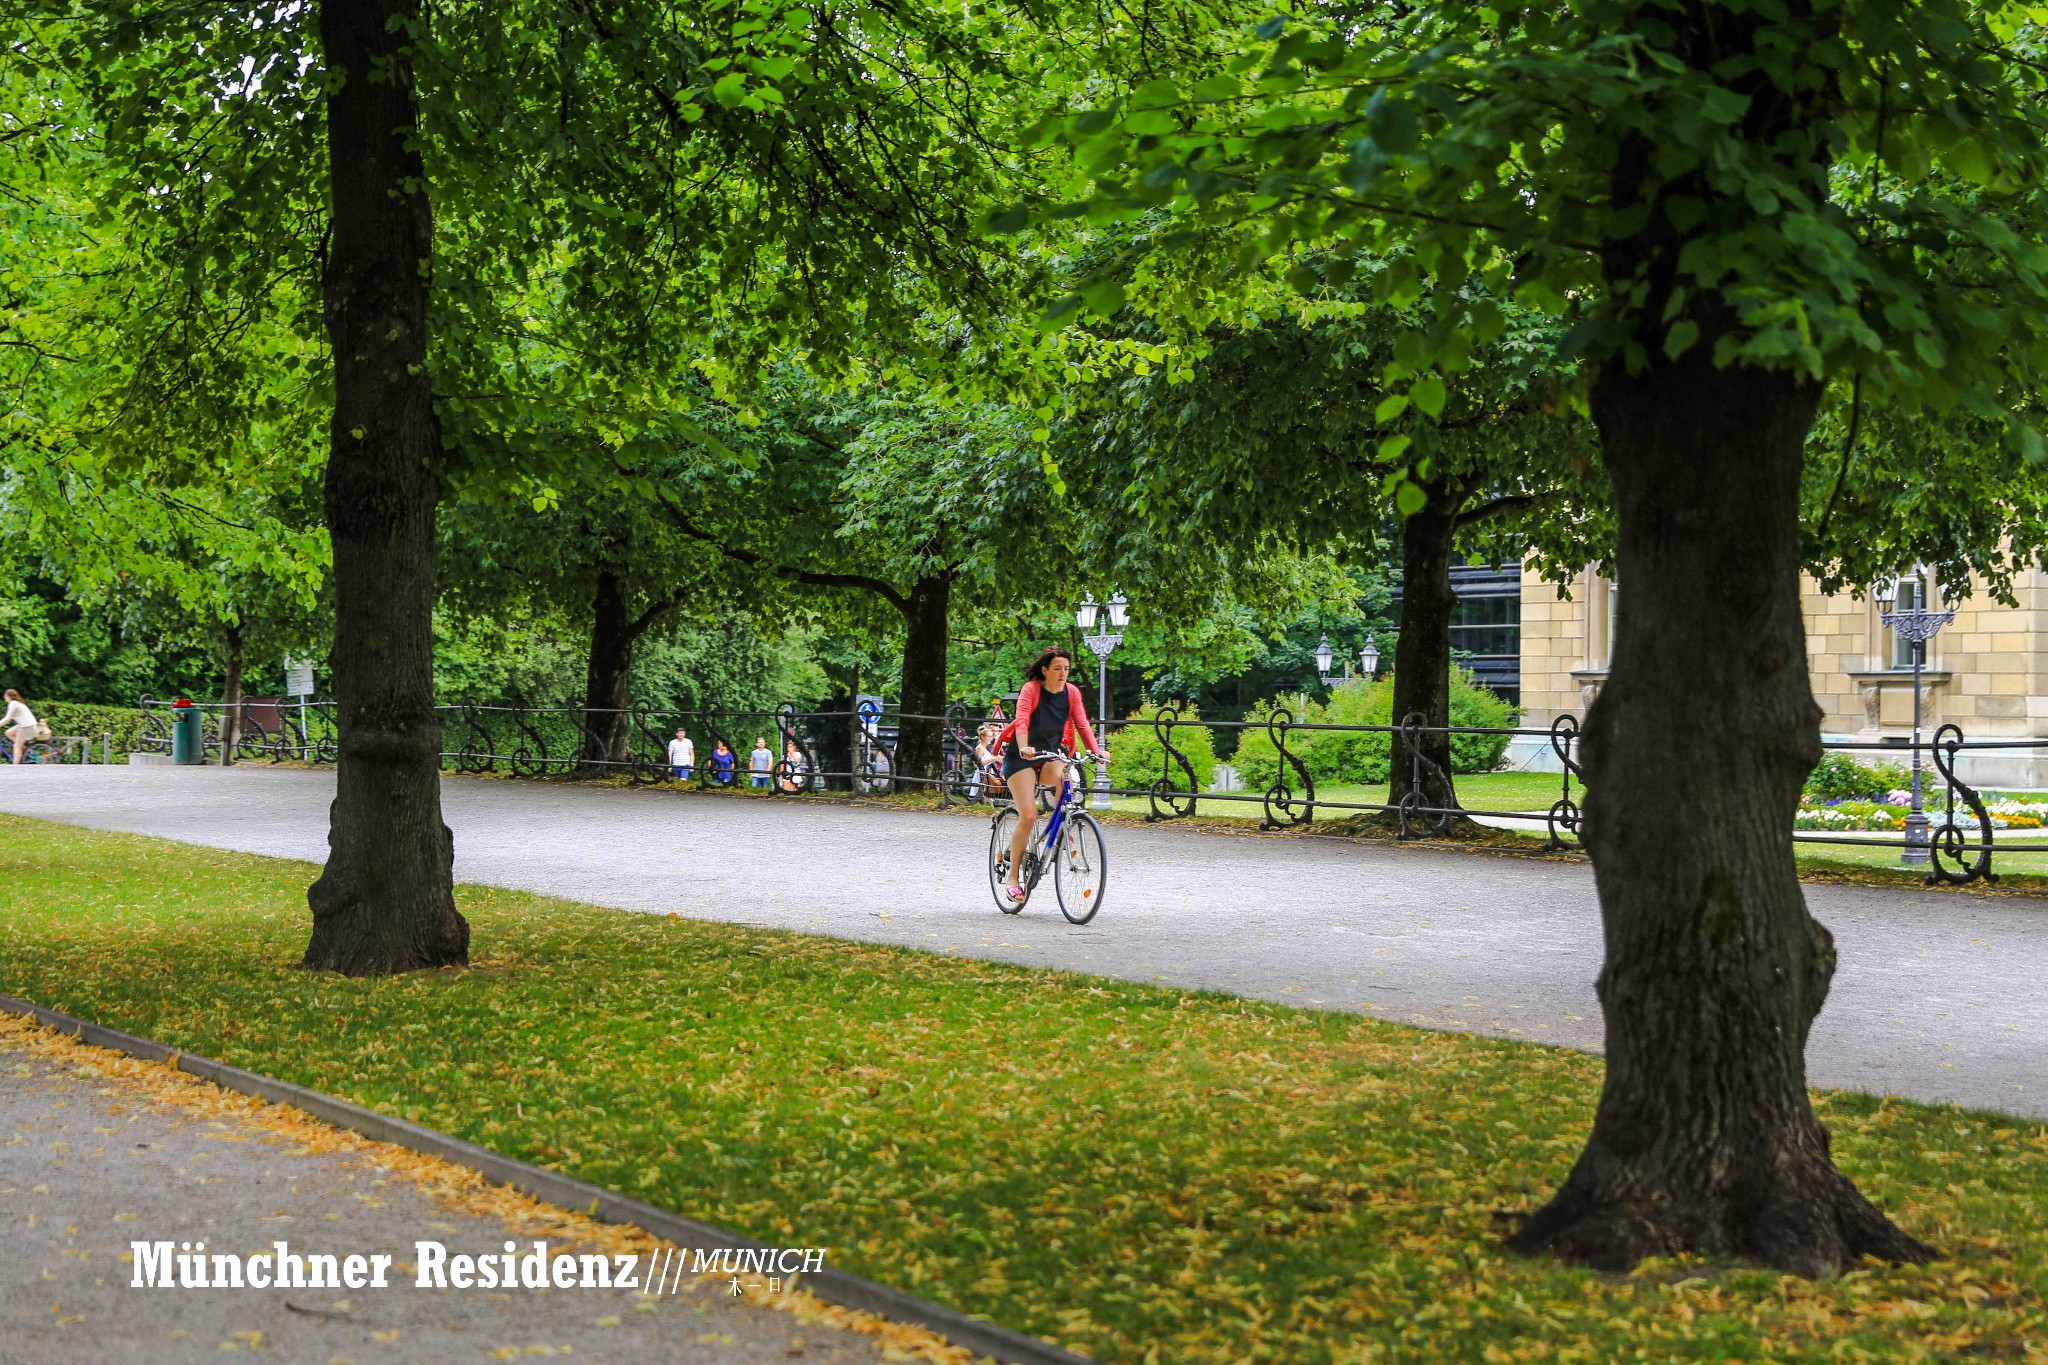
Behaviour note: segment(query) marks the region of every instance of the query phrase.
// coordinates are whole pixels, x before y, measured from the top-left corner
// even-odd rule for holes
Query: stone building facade
[[[1956,618],[1930,642],[1922,676],[1923,738],[1947,721],[1960,726],[1967,741],[2042,741],[2037,745],[1967,753],[1959,775],[1977,786],[2048,788],[2048,575],[2034,569],[2015,582],[2016,607],[1996,603],[1978,584],[1968,595],[1945,595],[1931,574],[1917,573],[1901,580],[1898,606],[1954,607]],[[1913,718],[1912,646],[1882,625],[1876,604],[1844,594],[1825,595],[1806,577],[1804,604],[1813,690],[1824,712],[1823,733],[1828,741],[1909,745]],[[1607,674],[1618,586],[1594,565],[1569,584],[1569,599],[1530,569],[1523,572],[1520,637],[1523,725],[1543,728],[1566,711],[1581,717]]]

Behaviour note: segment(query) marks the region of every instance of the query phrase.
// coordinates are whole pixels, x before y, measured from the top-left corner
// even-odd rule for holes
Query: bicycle
[[[34,764],[54,764],[62,761],[62,754],[58,745],[51,740],[31,740],[25,748],[21,762],[23,765]],[[14,763],[12,741],[0,736],[0,759],[10,765]]]
[[[1019,881],[1026,893],[1024,901],[1012,901],[1006,893],[1013,835],[1019,816],[1014,804],[1007,805],[992,818],[989,861],[990,886],[998,907],[1006,914],[1019,914],[1036,888],[1049,862],[1053,869],[1056,895],[1065,918],[1076,926],[1088,923],[1099,910],[1107,878],[1106,846],[1099,823],[1083,809],[1084,789],[1076,783],[1074,759],[1061,751],[1066,764],[1063,789],[1045,821],[1044,835],[1025,851]]]

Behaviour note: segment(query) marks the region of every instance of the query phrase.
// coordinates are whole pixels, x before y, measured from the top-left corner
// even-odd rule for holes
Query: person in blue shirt
[[[720,739],[717,743],[709,764],[713,781],[720,785],[730,786],[733,781],[736,760],[736,756],[724,740]]]

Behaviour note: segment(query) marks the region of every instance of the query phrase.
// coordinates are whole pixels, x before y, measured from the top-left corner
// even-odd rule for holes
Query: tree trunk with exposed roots
[[[1808,1096],[1803,1050],[1836,965],[1831,934],[1806,910],[1789,836],[1802,781],[1820,757],[1819,710],[1810,691],[1799,579],[1799,485],[1804,446],[1821,390],[1788,374],[1713,366],[1705,339],[1678,361],[1632,377],[1611,369],[1596,382],[1592,405],[1618,509],[1619,622],[1611,672],[1585,723],[1585,843],[1592,855],[1605,935],[1605,962],[1597,983],[1605,1017],[1606,1077],[1589,1143],[1564,1184],[1512,1242],[1618,1271],[1652,1255],[1750,1256],[1810,1277],[1836,1273],[1866,1254],[1893,1262],[1926,1260],[1932,1250],[1890,1223],[1837,1168]]]

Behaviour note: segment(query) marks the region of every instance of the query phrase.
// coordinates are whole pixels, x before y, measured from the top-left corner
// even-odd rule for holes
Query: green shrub
[[[1453,670],[1450,695],[1451,724],[1479,728],[1506,729],[1514,727],[1519,719],[1519,711],[1513,704],[1478,683],[1468,670]],[[1491,772],[1499,769],[1512,736],[1464,734],[1451,736],[1452,772],[1462,774]]]
[[[1149,703],[1128,718],[1131,723],[1119,728],[1108,741],[1113,785],[1122,788],[1147,788],[1164,776],[1175,789],[1185,790],[1186,772],[1176,763],[1168,766],[1158,732],[1149,724],[1159,713],[1158,705]],[[1188,759],[1195,772],[1195,791],[1206,791],[1213,779],[1216,760],[1212,731],[1199,724],[1176,723],[1170,730],[1173,746]],[[1181,709],[1182,720],[1196,720],[1197,712],[1191,707]]]
[[[1233,760],[1239,779],[1248,791],[1265,791],[1275,783],[1280,767],[1279,751],[1264,724],[1276,710],[1285,710],[1296,723],[1320,718],[1323,709],[1304,695],[1284,695],[1256,705],[1247,713]],[[1288,735],[1288,752],[1305,760],[1313,745],[1312,732],[1294,731]],[[1299,777],[1289,766],[1290,785],[1298,785]]]
[[[1385,730],[1308,732],[1304,737],[1310,739],[1305,761],[1318,784],[1367,784],[1387,781],[1392,749],[1392,735]],[[1391,675],[1377,682],[1335,689],[1315,723],[1356,726],[1390,726],[1394,685]],[[1297,736],[1289,735],[1289,746],[1292,750]]]
[[[1301,696],[1282,696],[1252,709],[1234,761],[1246,789],[1270,788],[1279,772],[1278,748],[1265,730],[1249,728],[1249,723],[1264,721],[1276,707],[1286,708],[1300,725],[1392,726],[1393,680],[1389,676],[1370,685],[1338,688],[1326,705]],[[1288,734],[1287,749],[1304,762],[1317,784],[1376,784],[1388,781],[1393,737],[1389,729],[1358,731],[1295,730]],[[1452,674],[1450,695],[1452,725],[1505,729],[1513,727],[1519,715],[1513,705],[1475,682],[1469,672],[1458,670]],[[1482,773],[1497,770],[1504,756],[1510,735],[1452,735],[1451,750],[1453,773]]]
[[[125,762],[128,753],[140,747],[140,740],[144,731],[144,713],[141,709],[88,703],[46,702],[30,704],[38,719],[48,724],[54,734],[62,736],[86,736],[90,741],[92,761],[99,761],[103,753],[103,737],[111,733],[115,762]]]
[[[1806,779],[1804,794],[1809,800],[1818,801],[1859,799],[1876,801],[1892,790],[1911,787],[1911,770],[1903,764],[1880,761],[1866,763],[1847,753],[1828,753]]]

